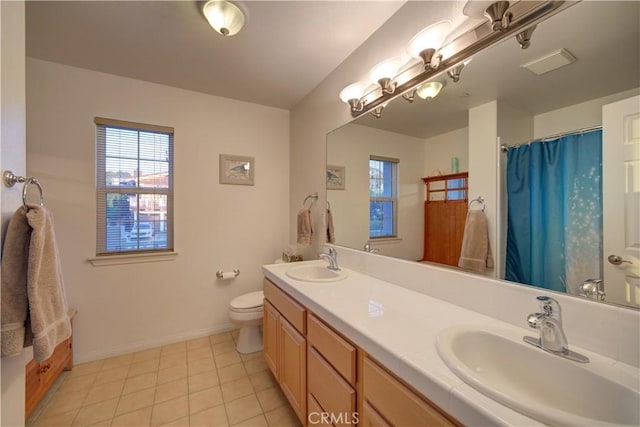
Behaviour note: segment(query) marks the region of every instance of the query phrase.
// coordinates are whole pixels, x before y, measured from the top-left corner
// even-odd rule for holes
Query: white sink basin
[[[342,280],[347,277],[347,272],[343,269],[336,271],[328,269],[326,265],[303,265],[299,266],[293,267],[286,271],[287,276],[297,280],[312,282],[332,282]]]
[[[438,335],[437,350],[447,366],[467,384],[491,398],[515,410],[549,425],[593,426],[622,425],[640,425],[640,373],[616,367],[600,358],[584,364],[571,361],[549,353],[523,342],[520,332],[495,328],[467,326],[447,329]]]

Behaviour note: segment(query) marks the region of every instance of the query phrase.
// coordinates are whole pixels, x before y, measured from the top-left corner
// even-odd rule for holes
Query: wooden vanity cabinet
[[[341,334],[265,278],[264,283],[265,298],[263,331],[264,355],[267,364],[275,376],[303,426],[325,425],[340,426],[421,426],[438,427],[462,426],[451,417],[394,376]]]
[[[462,426],[458,422],[408,387],[367,355],[364,359],[363,368],[363,394],[364,401],[361,422],[363,426],[406,426],[421,425],[433,427],[441,427]]]
[[[307,425],[307,386],[306,382],[307,366],[306,341],[305,337],[306,327],[306,310],[285,293],[267,279],[264,279],[264,296],[265,294],[263,325],[263,333],[264,353],[267,364],[277,380],[283,392],[303,425]]]
[[[308,399],[310,408],[315,405],[319,406],[321,412],[330,414],[334,417],[328,419],[336,426],[352,426],[357,419],[356,365],[357,349],[350,343],[312,314],[308,313],[307,323],[308,359]]]

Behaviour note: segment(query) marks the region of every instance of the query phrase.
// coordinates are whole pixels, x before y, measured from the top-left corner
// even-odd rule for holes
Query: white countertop
[[[325,283],[306,282],[295,280],[285,274],[294,264],[263,265],[264,275],[381,363],[440,407],[464,424],[470,426],[539,426],[543,424],[490,399],[464,383],[446,366],[437,352],[436,341],[439,332],[455,325],[498,326],[517,331],[521,329],[495,319],[402,287],[347,269],[348,277],[341,281]],[[308,261],[303,264],[326,264],[326,261]],[[590,357],[600,357],[592,352],[579,350]],[[522,335],[532,335],[531,331],[521,328]]]

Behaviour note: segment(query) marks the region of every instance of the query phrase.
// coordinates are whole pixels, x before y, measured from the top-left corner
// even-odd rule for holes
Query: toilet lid
[[[238,296],[230,301],[230,307],[234,309],[249,309],[259,307],[263,305],[263,300],[264,296],[263,291],[257,291]]]

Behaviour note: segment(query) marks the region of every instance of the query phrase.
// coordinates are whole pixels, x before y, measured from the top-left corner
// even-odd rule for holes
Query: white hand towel
[[[311,213],[310,209],[303,208],[298,212],[297,221],[297,243],[304,245],[311,245],[314,240],[314,236],[311,219]]]
[[[33,205],[29,209],[26,215],[29,224],[32,229],[29,249],[27,283],[27,291],[29,303],[29,315],[33,342],[34,360],[43,361],[51,356],[56,346],[71,335],[71,328],[57,244],[51,215],[44,207]]]
[[[1,357],[19,355],[25,344],[25,324],[28,314],[27,281],[27,275],[31,229],[28,224],[25,209],[21,206],[14,214],[9,223],[6,234],[2,258],[1,291]]]
[[[487,218],[483,210],[469,210],[467,214],[460,258],[457,266],[462,268],[479,272],[483,272],[489,269],[493,268],[493,260],[489,243]]]

